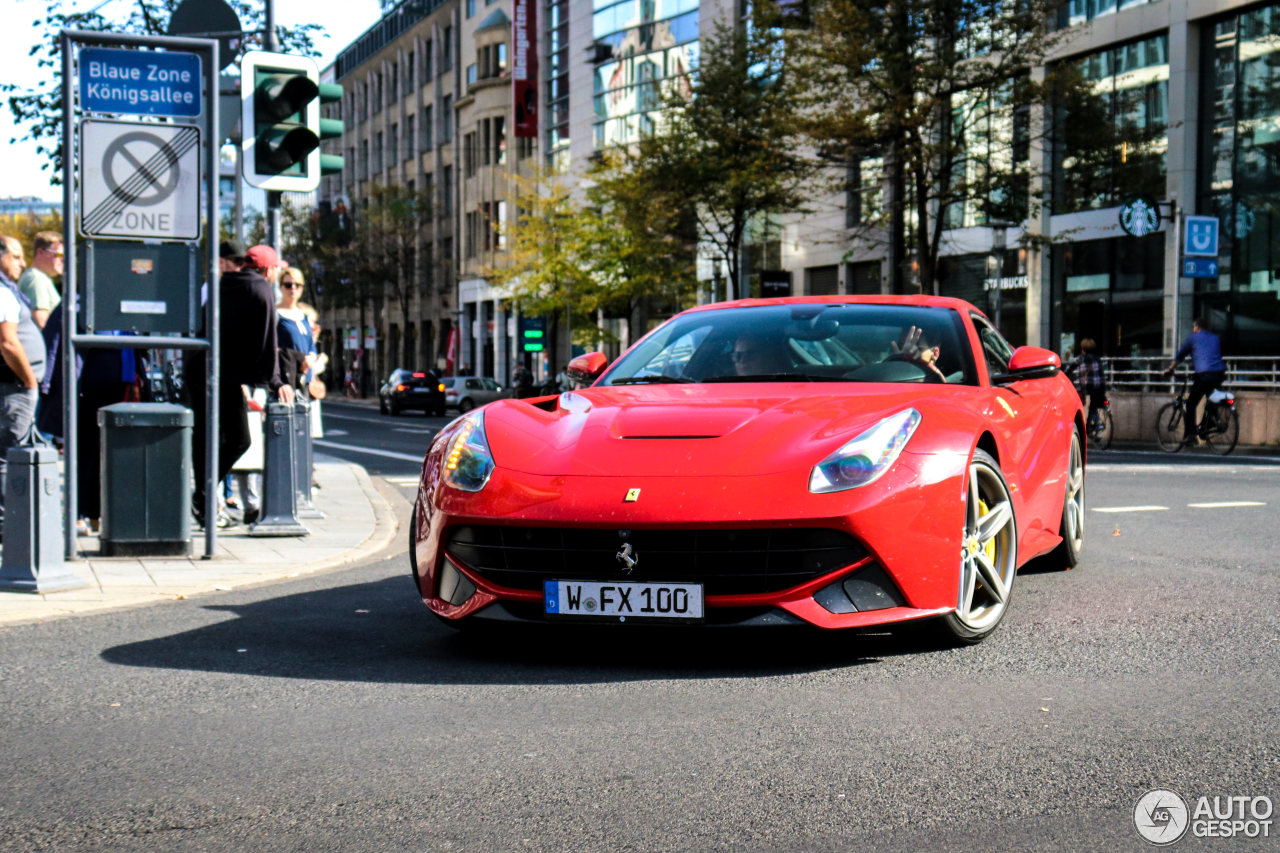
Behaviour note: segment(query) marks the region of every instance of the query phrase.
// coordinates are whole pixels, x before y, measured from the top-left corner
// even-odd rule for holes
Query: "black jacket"
[[[274,392],[282,385],[277,358],[277,317],[271,284],[255,269],[223,273],[220,284],[220,378],[225,383],[255,386],[266,386]]]

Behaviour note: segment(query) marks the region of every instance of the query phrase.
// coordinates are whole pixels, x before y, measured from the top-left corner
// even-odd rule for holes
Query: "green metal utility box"
[[[191,547],[191,452],[193,412],[183,406],[165,403],[119,403],[101,408],[97,414],[101,438],[101,551],[104,556],[189,556]]]

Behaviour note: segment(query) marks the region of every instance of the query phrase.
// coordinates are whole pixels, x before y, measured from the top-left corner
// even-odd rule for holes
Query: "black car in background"
[[[379,391],[380,410],[382,414],[398,415],[403,410],[421,410],[430,415],[443,416],[445,412],[445,387],[435,375],[428,371],[412,371],[405,369],[397,369],[392,372]]]

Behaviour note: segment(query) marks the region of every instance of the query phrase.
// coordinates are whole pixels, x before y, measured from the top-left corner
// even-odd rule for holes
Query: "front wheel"
[[[1239,423],[1238,414],[1233,407],[1223,405],[1217,407],[1216,411],[1212,413],[1212,421],[1210,427],[1205,436],[1211,450],[1216,454],[1225,455],[1231,453],[1237,444],[1239,431]]]
[[[1017,566],[1017,526],[1008,486],[995,460],[984,451],[976,450],[967,473],[965,516],[958,570],[958,598],[956,611],[940,618],[939,627],[945,640],[964,644],[976,644],[986,638],[1003,619],[1012,596]],[[1078,441],[1073,438],[1073,446],[1078,450]]]
[[[1070,447],[1066,476],[1066,488],[1060,526],[1062,541],[1053,554],[1054,559],[1061,561],[1068,569],[1078,565],[1083,548],[1085,524],[1085,484],[1084,463],[1079,434],[1073,434]]]
[[[1177,402],[1170,402],[1161,407],[1157,415],[1156,424],[1156,436],[1160,448],[1168,452],[1177,452],[1183,447],[1183,425],[1184,411],[1182,405]]]

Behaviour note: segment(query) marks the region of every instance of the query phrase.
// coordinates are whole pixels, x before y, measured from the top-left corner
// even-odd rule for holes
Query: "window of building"
[[[416,49],[412,48],[407,52],[406,59],[405,85],[406,93],[411,91],[416,84],[415,68],[416,64]]]
[[[441,126],[441,144],[446,144],[452,140],[453,124],[453,116],[452,95],[444,95],[441,101],[441,114],[440,118]]]
[[[464,177],[471,177],[475,175],[476,171],[476,132],[469,132],[463,136],[463,171]]]
[[[839,289],[839,266],[834,264],[825,266],[813,267],[805,269],[805,295],[826,296],[838,295]]]
[[[387,161],[389,167],[399,163],[399,128],[398,123],[392,123],[389,130],[389,136],[388,157]]]
[[[848,293],[858,295],[878,294],[882,293],[881,278],[881,262],[877,260],[861,262],[854,262],[846,264],[846,288]]]
[[[447,165],[442,168],[442,178],[440,188],[440,198],[442,215],[447,216],[452,215],[453,209],[453,167]]]
[[[884,177],[884,162],[882,157],[860,157],[852,160],[848,169],[846,195],[846,227],[850,228],[873,223],[879,220],[883,213],[882,201]]]
[[[451,70],[453,66],[453,28],[451,25],[445,27],[443,31],[441,51],[441,71],[446,72]]]
[[[1085,57],[1073,63],[1073,69],[1087,84],[1059,103],[1054,150],[1054,209],[1057,214],[1110,207],[1140,193],[1163,199],[1165,192],[1169,68],[1167,35],[1163,34]]]
[[[434,77],[434,43],[431,39],[427,39],[423,45],[423,61],[422,65],[423,79],[423,83],[430,82]]]
[[[422,128],[423,139],[422,146],[423,150],[429,151],[434,147],[433,142],[433,110],[431,105],[424,106]]]
[[[383,91],[381,74],[377,72],[373,72],[370,76],[370,81],[369,96],[371,101],[372,113],[376,115],[381,111],[383,104]]]
[[[480,122],[478,126],[478,131],[482,148],[481,155],[481,162],[485,165],[491,165],[491,127],[489,119],[485,119]]]
[[[416,115],[410,115],[406,118],[405,147],[404,155],[407,160],[416,154],[415,147],[417,144],[417,137],[415,131]]]
[[[398,62],[392,62],[390,67],[389,80],[389,101],[393,103],[399,100],[399,85],[400,83]]]
[[[1200,172],[1198,178],[1200,213],[1217,215],[1220,225],[1219,278],[1194,280],[1194,297],[1180,300],[1178,338],[1188,333],[1193,316],[1205,316],[1223,341],[1224,352],[1246,355],[1274,355],[1280,323],[1280,156],[1277,152],[1276,128],[1280,127],[1280,3],[1231,14],[1202,27],[1200,71]]]
[[[465,84],[469,86],[477,82],[478,78],[478,73],[477,64],[473,63],[467,66],[465,72]]]
[[[465,17],[469,19],[474,16],[476,7],[475,0],[466,0],[465,5]]]
[[[371,166],[372,172],[375,174],[381,173],[383,169],[384,135],[380,130],[375,136],[374,146],[372,151],[373,159]]]
[[[1059,27],[1074,26],[1113,14],[1117,11],[1156,1],[1154,0],[1067,0],[1060,9],[1058,20]]]

